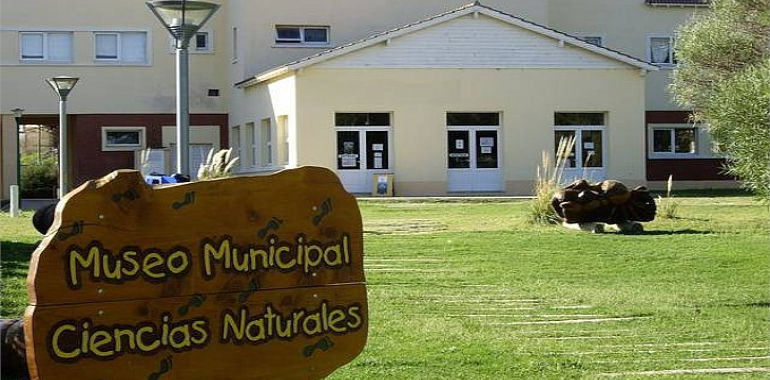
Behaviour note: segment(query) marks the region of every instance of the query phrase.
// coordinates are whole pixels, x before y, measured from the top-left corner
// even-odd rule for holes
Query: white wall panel
[[[357,67],[378,68],[550,68],[627,68],[627,66],[616,61],[568,44],[560,46],[557,40],[483,15],[478,16],[468,15],[399,37],[393,39],[389,42],[376,45],[321,63],[318,67],[329,68],[353,68]]]

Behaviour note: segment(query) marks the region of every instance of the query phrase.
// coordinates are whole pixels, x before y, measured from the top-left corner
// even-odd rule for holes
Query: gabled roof
[[[323,51],[266,71],[244,80],[234,85],[239,88],[245,88],[274,78],[295,70],[300,69],[383,42],[389,42],[390,39],[421,30],[435,25],[473,13],[482,14],[509,24],[517,26],[553,39],[563,43],[572,45],[643,70],[656,71],[658,67],[647,62],[621,52],[586,42],[574,36],[559,31],[492,8],[484,5],[477,1],[459,8],[384,32],[378,33],[360,40]]]

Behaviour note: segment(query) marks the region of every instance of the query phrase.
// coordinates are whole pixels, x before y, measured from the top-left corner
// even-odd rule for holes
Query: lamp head
[[[77,83],[79,79],[78,77],[64,76],[59,76],[51,78],[45,80],[57,94],[60,98],[60,100],[65,101],[67,100],[67,96]]]
[[[20,108],[16,108],[11,110],[11,112],[13,112],[15,118],[18,119],[22,117],[23,115],[24,109]]]
[[[186,48],[190,40],[195,34],[208,20],[218,9],[221,5],[202,1],[170,0],[152,0],[145,3],[171,34],[177,42],[177,48]]]

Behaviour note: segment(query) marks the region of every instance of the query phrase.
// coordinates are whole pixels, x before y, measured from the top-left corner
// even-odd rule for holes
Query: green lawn
[[[647,222],[645,235],[589,234],[552,227],[531,226],[526,222],[527,202],[421,202],[361,201],[365,235],[365,259],[370,305],[369,339],[365,350],[356,360],[334,373],[330,379],[428,379],[603,378],[619,374],[640,378],[647,371],[741,368],[752,372],[730,374],[732,378],[766,378],[770,367],[770,220],[767,207],[741,196],[681,197],[680,219]],[[40,237],[31,227],[29,213],[19,222],[0,214],[2,245],[2,316],[20,316],[26,301],[24,281],[28,257]],[[712,378],[709,373],[688,374],[674,372],[671,377]]]

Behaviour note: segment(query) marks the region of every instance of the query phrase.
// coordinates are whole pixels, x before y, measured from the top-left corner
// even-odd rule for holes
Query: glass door
[[[503,191],[502,174],[499,161],[500,151],[497,129],[483,129],[468,127],[459,129],[453,128],[448,130],[447,151],[448,185],[448,192]]]
[[[368,170],[380,171],[389,169],[389,153],[388,131],[366,131],[366,140],[365,144],[366,148],[366,166]]]
[[[361,168],[360,141],[360,132],[355,130],[353,131],[337,131],[337,170],[357,170]]]
[[[567,158],[562,177],[562,183],[570,183],[578,179],[585,179],[591,182],[597,182],[606,179],[606,168],[604,162],[604,155],[603,130],[597,129],[576,128],[574,129],[560,129],[555,131],[555,152],[558,147],[560,140],[574,138],[575,143]]]
[[[474,181],[473,191],[503,191],[502,174],[499,165],[498,159],[499,155],[498,130],[486,130],[473,130],[475,137],[475,152],[473,166],[475,166]]]
[[[388,129],[378,128],[374,129],[362,127],[358,128],[349,128],[337,131],[337,172],[346,190],[352,193],[371,193],[372,179],[374,174],[389,173],[391,165],[390,140],[390,133]]]

